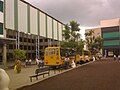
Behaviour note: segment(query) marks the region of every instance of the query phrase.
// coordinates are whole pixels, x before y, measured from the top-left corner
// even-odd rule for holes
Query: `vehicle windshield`
[[[61,56],[65,57],[66,56],[74,56],[75,54],[75,50],[69,49],[62,49],[60,50],[61,52]]]

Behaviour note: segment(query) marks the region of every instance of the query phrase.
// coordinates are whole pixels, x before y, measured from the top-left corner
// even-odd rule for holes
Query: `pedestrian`
[[[93,55],[93,61],[95,61],[95,57]]]
[[[116,60],[116,55],[114,53],[114,60]]]
[[[39,69],[40,67],[40,62],[38,58],[36,58],[36,63],[38,67]]]
[[[69,68],[69,62],[70,60],[68,56],[66,56],[65,59],[65,69]]]
[[[39,61],[40,65],[40,68],[44,66],[44,62],[42,58],[41,57]]]
[[[120,60],[120,55],[118,55],[118,60]]]
[[[25,62],[25,67],[27,67],[28,63],[28,59],[26,59]]]
[[[75,60],[72,60],[71,65],[72,68],[75,68],[76,66],[75,62],[73,61]]]
[[[30,58],[28,62],[29,64],[31,67],[32,60]]]
[[[18,59],[15,60],[14,71],[16,73],[20,73],[21,71],[21,61]]]

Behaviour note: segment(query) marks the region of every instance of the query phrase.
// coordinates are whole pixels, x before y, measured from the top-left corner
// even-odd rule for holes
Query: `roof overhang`
[[[11,43],[16,41],[16,39],[8,38],[0,37],[0,44],[6,44]]]

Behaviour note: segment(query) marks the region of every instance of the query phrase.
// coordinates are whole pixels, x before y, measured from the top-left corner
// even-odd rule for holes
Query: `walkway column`
[[[7,53],[6,44],[4,44],[3,47],[3,64],[6,69],[7,66]]]

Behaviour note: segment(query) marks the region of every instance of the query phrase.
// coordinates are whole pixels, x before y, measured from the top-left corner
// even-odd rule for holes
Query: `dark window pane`
[[[0,11],[3,12],[3,1],[0,1]]]
[[[3,34],[3,23],[0,23],[0,34]]]

